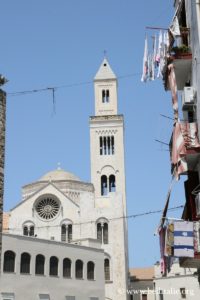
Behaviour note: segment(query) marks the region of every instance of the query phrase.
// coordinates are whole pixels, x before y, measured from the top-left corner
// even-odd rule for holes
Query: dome
[[[80,179],[78,177],[71,173],[61,169],[57,169],[52,171],[51,171],[47,173],[38,180],[41,181],[57,181],[62,180],[66,181],[71,180],[76,181],[80,181]]]

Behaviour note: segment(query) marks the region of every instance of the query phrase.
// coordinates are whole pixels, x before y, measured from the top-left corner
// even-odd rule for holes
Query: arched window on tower
[[[97,239],[101,244],[102,242],[102,224],[101,223],[97,223]]]
[[[114,136],[100,136],[99,139],[99,151],[100,155],[113,155],[114,153]]]
[[[109,103],[110,99],[109,90],[106,90],[106,103]]]
[[[104,90],[102,90],[102,103],[105,103],[106,101],[106,91]]]
[[[111,153],[114,154],[115,152],[114,138],[114,136],[111,136]]]
[[[38,275],[44,275],[44,269],[45,261],[45,257],[43,255],[39,254],[36,256],[35,267],[35,274]]]
[[[30,272],[30,263],[31,257],[29,253],[22,253],[21,256],[20,271],[20,273],[25,274],[29,274]]]
[[[108,244],[108,223],[104,220],[106,219],[100,219],[97,224],[96,227],[97,225],[97,239],[100,243],[104,244]]]
[[[87,264],[87,279],[90,280],[94,280],[94,272],[95,266],[93,262],[91,261],[90,260]]]
[[[107,176],[106,175],[102,175],[101,178],[101,195],[103,196],[107,195],[108,191],[107,186]]]
[[[107,257],[104,261],[104,272],[105,280],[108,281],[110,280],[110,262],[108,258]]]
[[[9,250],[5,252],[4,255],[3,271],[6,272],[14,272],[15,268],[15,253],[12,251]]]
[[[83,262],[81,260],[77,260],[75,266],[75,274],[77,279],[82,279],[83,277]]]
[[[63,261],[63,277],[67,278],[71,278],[71,260],[69,258],[65,258]]]
[[[108,89],[106,90],[102,90],[102,103],[109,103],[110,99],[110,94]]]
[[[103,226],[103,242],[104,244],[108,244],[108,223],[104,223]]]
[[[115,192],[116,190],[115,175],[110,175],[109,178],[109,192]]]
[[[49,275],[52,276],[58,276],[58,258],[54,256],[53,255],[50,259],[49,266]]]

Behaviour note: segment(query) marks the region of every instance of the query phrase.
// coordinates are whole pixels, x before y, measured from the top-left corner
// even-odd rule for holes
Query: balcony
[[[170,153],[172,165],[172,171],[173,173],[175,168],[177,171],[177,177],[181,174],[186,174],[188,170],[195,170],[198,160],[200,156],[200,146],[198,136],[198,130],[197,123],[180,122],[176,122],[174,126],[173,132],[170,143]]]
[[[199,268],[200,266],[200,254],[195,254],[195,257],[193,258],[188,258],[184,257],[179,259],[179,261],[180,267],[187,268]]]
[[[174,65],[175,74],[176,78],[177,88],[179,90],[183,90],[184,86],[190,81],[191,75],[192,58],[192,54],[190,50],[187,46],[183,45],[181,46],[172,48],[171,58]]]
[[[170,37],[169,55],[167,58],[167,65],[171,63],[173,63],[174,67],[177,86],[178,91],[179,90],[183,90],[184,86],[189,82],[191,77],[192,57],[191,49],[189,47],[189,42],[190,38],[189,36],[190,32],[189,28],[185,27],[180,27],[180,30],[181,36],[176,38],[175,40],[171,34]],[[168,68],[166,67],[165,73],[163,77],[164,77],[164,85],[166,90],[169,90],[168,79]]]

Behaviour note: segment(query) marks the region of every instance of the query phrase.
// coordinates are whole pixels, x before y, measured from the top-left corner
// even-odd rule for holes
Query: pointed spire
[[[94,80],[96,81],[97,80],[102,80],[113,79],[117,79],[116,76],[112,70],[106,58],[105,57],[98,71],[95,76]]]

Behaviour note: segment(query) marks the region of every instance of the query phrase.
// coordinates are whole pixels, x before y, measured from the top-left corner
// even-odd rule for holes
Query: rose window
[[[44,219],[48,220],[52,219],[58,214],[59,210],[59,202],[55,199],[51,197],[46,197],[38,201],[38,203],[36,205],[36,210],[39,216]]]

